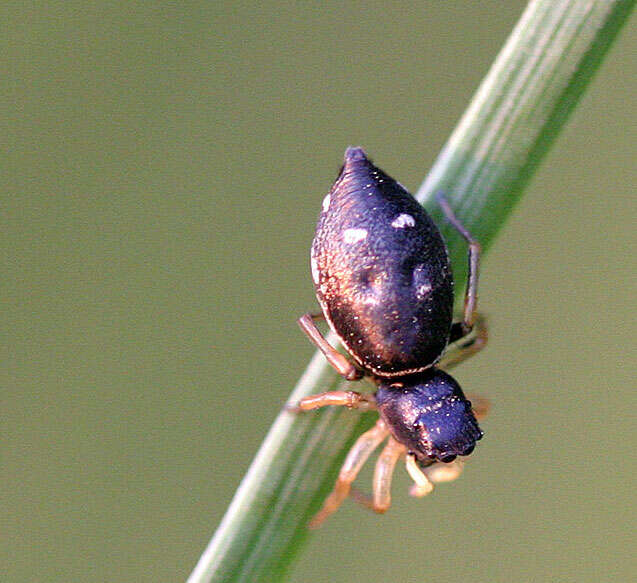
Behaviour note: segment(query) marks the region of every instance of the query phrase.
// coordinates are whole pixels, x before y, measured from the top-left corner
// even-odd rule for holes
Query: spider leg
[[[414,481],[414,483],[410,489],[409,494],[414,497],[422,497],[427,495],[433,491],[435,484],[453,481],[461,475],[464,467],[464,460],[457,459],[450,463],[435,462],[424,468],[417,465],[412,454],[406,455],[406,467],[408,472]],[[372,497],[352,487],[350,497],[360,504],[370,509],[374,509],[374,502]]]
[[[330,391],[308,396],[303,398],[296,404],[292,404],[288,405],[287,409],[292,412],[298,412],[307,411],[327,406],[344,406],[355,409],[368,410],[376,408],[374,396],[371,394],[365,394],[354,391]]]
[[[437,201],[448,221],[460,234],[467,242],[469,246],[468,255],[468,278],[465,295],[464,308],[464,314],[462,324],[463,332],[469,332],[473,326],[477,302],[477,292],[479,269],[479,259],[481,248],[478,242],[455,215],[444,195],[440,191],[436,196]]]
[[[343,355],[339,353],[336,349],[329,344],[314,323],[315,319],[324,318],[323,314],[315,314],[307,313],[298,319],[298,323],[302,330],[315,345],[324,355],[331,366],[341,375],[347,380],[351,381],[363,378],[363,373]]]
[[[352,499],[357,503],[373,511],[373,497],[352,486],[349,494]]]
[[[486,417],[490,409],[491,405],[489,400],[485,398],[478,395],[472,394],[468,394],[467,397],[471,403],[472,410],[477,420],[481,420]]]
[[[339,476],[332,491],[317,514],[313,517],[309,524],[309,528],[317,528],[334,512],[335,512],[350,493],[351,485],[369,456],[387,436],[389,432],[384,422],[379,419],[375,426],[360,436],[350,450],[340,471]]]
[[[448,369],[454,367],[475,354],[484,348],[488,341],[488,331],[485,319],[482,315],[478,314],[476,317],[474,326],[469,332],[465,332],[463,326],[465,325],[461,322],[454,323],[451,328],[449,345],[445,351],[439,365],[442,369]]]
[[[434,488],[434,485],[427,475],[417,464],[415,455],[409,452],[406,457],[406,468],[409,474],[414,481],[414,483],[410,490],[410,495],[416,497],[422,497],[432,492]]]
[[[393,437],[390,437],[388,443],[379,456],[375,469],[373,480],[373,503],[372,507],[375,512],[382,513],[386,512],[391,504],[391,482],[395,466],[400,456],[404,454],[406,450],[405,446],[396,441]]]
[[[452,462],[448,463],[437,462],[423,469],[422,471],[431,482],[435,484],[452,481],[458,478],[462,473],[464,466],[464,461],[458,458]]]

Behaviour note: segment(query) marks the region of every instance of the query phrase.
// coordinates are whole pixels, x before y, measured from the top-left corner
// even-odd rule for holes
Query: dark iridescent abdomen
[[[312,248],[312,272],[318,299],[329,323],[351,354],[361,366],[379,376],[395,376],[422,370],[438,361],[446,345],[452,321],[453,283],[446,248],[437,227],[421,206],[403,187],[372,164],[361,149],[351,148],[347,151],[344,167],[324,202]]]

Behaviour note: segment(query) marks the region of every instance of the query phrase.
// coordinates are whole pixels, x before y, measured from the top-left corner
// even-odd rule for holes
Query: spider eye
[[[455,455],[448,455],[438,460],[444,463],[449,463],[455,460],[457,456]],[[473,448],[474,447],[470,448],[473,449]]]

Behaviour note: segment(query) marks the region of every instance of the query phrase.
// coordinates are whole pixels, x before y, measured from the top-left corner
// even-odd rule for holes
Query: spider
[[[487,339],[486,325],[476,312],[480,246],[454,214],[443,195],[436,197],[444,215],[468,243],[468,277],[462,321],[453,322],[453,282],[447,247],[435,223],[405,188],[373,164],[361,148],[349,147],[342,168],[323,204],[311,250],[311,270],[321,314],[303,314],[298,324],[335,370],[349,382],[366,377],[377,387],[374,395],[351,390],[326,392],[302,398],[292,409],[303,412],[331,405],[377,410],[380,418],[372,428],[360,436],[347,455],[333,490],[309,526],[318,527],[350,494],[381,514],[390,507],[392,475],[397,461],[405,455],[406,468],[414,483],[410,493],[418,498],[431,492],[435,483],[456,479],[462,470],[462,461],[456,457],[469,455],[483,434],[476,420],[486,412],[486,401],[479,400],[474,409],[457,382],[438,366],[451,367],[484,347]],[[352,483],[369,456],[387,438],[375,468],[371,501],[352,490]],[[324,317],[354,362],[329,344],[314,323]]]

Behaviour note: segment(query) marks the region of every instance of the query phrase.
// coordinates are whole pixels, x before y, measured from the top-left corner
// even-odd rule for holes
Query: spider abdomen
[[[453,282],[445,244],[436,225],[413,197],[398,183],[371,163],[360,148],[348,148],[340,175],[324,201],[312,249],[311,261],[316,293],[326,318],[349,352],[362,367],[381,377],[397,376],[424,370],[436,362],[446,346],[452,321]]]

